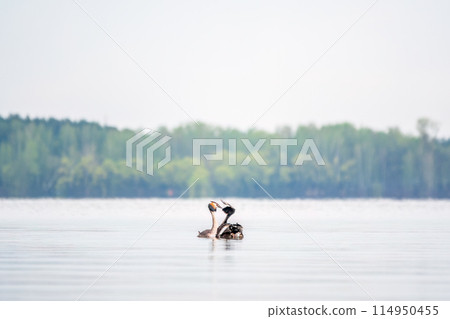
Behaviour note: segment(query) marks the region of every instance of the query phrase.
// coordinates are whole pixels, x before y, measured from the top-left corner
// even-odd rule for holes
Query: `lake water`
[[[55,200],[0,200],[0,300],[172,300],[371,300],[450,300],[450,201],[342,200],[278,200],[278,204],[270,200],[228,199],[238,210],[229,220],[243,225],[245,237],[242,241],[213,240],[197,238],[197,231],[209,228],[211,223],[207,205],[209,199],[177,200],[174,205],[171,199]],[[136,242],[137,238],[164,213],[165,214]],[[223,213],[218,211],[219,220],[223,220]],[[287,214],[293,217],[298,225]]]

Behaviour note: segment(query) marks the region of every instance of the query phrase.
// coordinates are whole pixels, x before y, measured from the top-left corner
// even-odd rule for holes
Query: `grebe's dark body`
[[[219,229],[218,230],[216,237],[218,238],[227,239],[235,239],[239,240],[244,238],[243,232],[243,228],[240,224],[236,223],[234,224],[225,224],[223,228]]]

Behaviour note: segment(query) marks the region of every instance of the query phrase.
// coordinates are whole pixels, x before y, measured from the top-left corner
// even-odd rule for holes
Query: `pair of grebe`
[[[217,202],[211,201],[208,205],[209,210],[211,214],[212,220],[212,225],[211,229],[208,229],[201,232],[199,231],[198,237],[205,238],[239,239],[243,239],[243,228],[239,223],[232,224],[228,223],[229,217],[235,213],[235,208],[231,205],[221,200],[225,207],[221,207]],[[222,224],[218,225],[215,215],[216,210],[217,212],[217,207],[222,209],[226,216]]]

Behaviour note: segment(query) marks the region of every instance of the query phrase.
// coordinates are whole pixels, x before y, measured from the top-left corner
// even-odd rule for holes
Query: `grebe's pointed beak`
[[[232,207],[232,205],[226,202],[221,199],[221,201],[225,206],[229,206]]]
[[[213,203],[218,207],[222,209],[223,208],[219,205],[221,204],[216,203],[218,202],[212,201],[210,202]]]

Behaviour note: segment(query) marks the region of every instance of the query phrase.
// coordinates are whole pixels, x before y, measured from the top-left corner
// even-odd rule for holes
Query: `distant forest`
[[[251,178],[258,181],[272,196],[280,198],[332,198],[379,197],[402,198],[450,198],[450,139],[439,140],[433,137],[433,122],[422,118],[417,122],[418,136],[404,135],[396,128],[383,132],[364,128],[358,129],[347,123],[317,127],[312,125],[295,128],[283,127],[272,133],[255,129],[244,131],[201,124],[189,124],[170,129],[160,127],[155,130],[171,137],[171,161],[151,176],[126,166],[125,142],[137,132],[130,130],[122,130],[89,122],[49,119],[31,119],[13,115],[5,118],[0,117],[0,197],[163,197],[178,196],[199,177],[198,182],[186,193],[184,197],[268,197]],[[267,140],[259,152],[266,162],[267,166],[258,166],[253,158],[247,166],[239,165],[249,153],[238,139],[237,146],[237,166],[228,166],[228,153],[221,161],[204,160],[198,167],[192,164],[192,138],[223,138],[226,149],[229,139],[248,138],[254,146],[259,139],[280,138],[297,138],[300,145],[288,147],[288,165],[280,166],[280,147],[271,146]],[[309,138],[313,139],[326,164],[320,167],[315,161],[306,161],[300,166],[294,165],[303,142]],[[164,157],[164,149],[154,156]],[[212,151],[205,147],[205,153]]]

